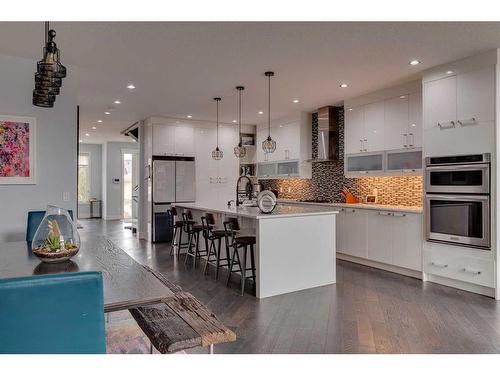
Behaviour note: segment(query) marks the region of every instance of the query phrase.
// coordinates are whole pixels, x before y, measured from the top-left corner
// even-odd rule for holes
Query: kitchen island
[[[216,219],[216,227],[223,228],[223,221],[228,217],[238,217],[242,235],[252,234],[256,236],[256,298],[263,298],[334,283],[336,282],[336,244],[335,221],[338,210],[332,207],[302,206],[283,204],[278,204],[272,214],[263,214],[257,207],[231,206],[196,203],[175,203],[176,208],[191,211],[195,220],[200,222],[200,217],[207,213],[213,213]]]

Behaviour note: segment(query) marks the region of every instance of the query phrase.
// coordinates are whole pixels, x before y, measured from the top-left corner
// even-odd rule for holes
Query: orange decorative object
[[[341,194],[344,198],[346,203],[359,203],[359,200],[345,187],[343,187]]]

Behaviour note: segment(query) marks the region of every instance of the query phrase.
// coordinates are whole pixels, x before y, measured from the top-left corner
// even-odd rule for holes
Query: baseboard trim
[[[361,264],[367,266],[376,268],[395,273],[401,274],[405,276],[414,277],[412,278],[422,279],[422,272],[404,268],[402,267],[391,265],[353,256],[337,252],[337,259],[339,259],[355,263]]]
[[[495,298],[495,289],[490,287],[483,286],[469,283],[459,280],[452,279],[436,275],[425,273],[425,281],[431,282],[462,290]]]
[[[105,216],[104,219],[107,220],[118,220],[122,219],[121,215],[108,215],[110,216]]]

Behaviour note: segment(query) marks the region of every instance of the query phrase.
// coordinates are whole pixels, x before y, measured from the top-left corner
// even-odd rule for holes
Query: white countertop
[[[207,203],[174,203],[176,207],[186,208],[196,210],[229,214],[237,216],[258,219],[269,219],[286,217],[311,216],[335,214],[340,212],[330,205],[328,206],[306,205],[287,204],[286,202],[280,202],[275,208],[271,214],[264,214],[256,207],[247,207],[241,206],[237,207],[233,205],[229,207],[226,205],[218,205]]]
[[[380,210],[396,212],[423,213],[423,208],[416,206],[409,206],[387,205],[376,204],[356,203],[351,204],[347,203],[328,203],[306,202],[300,202],[295,200],[283,199],[278,199],[278,202],[285,204],[297,205],[303,206],[344,207],[364,209]]]

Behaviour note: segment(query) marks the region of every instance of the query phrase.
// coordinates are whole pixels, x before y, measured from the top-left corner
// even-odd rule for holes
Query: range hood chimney
[[[327,106],[318,109],[318,133],[317,156],[311,162],[339,161],[339,117],[340,107]]]

